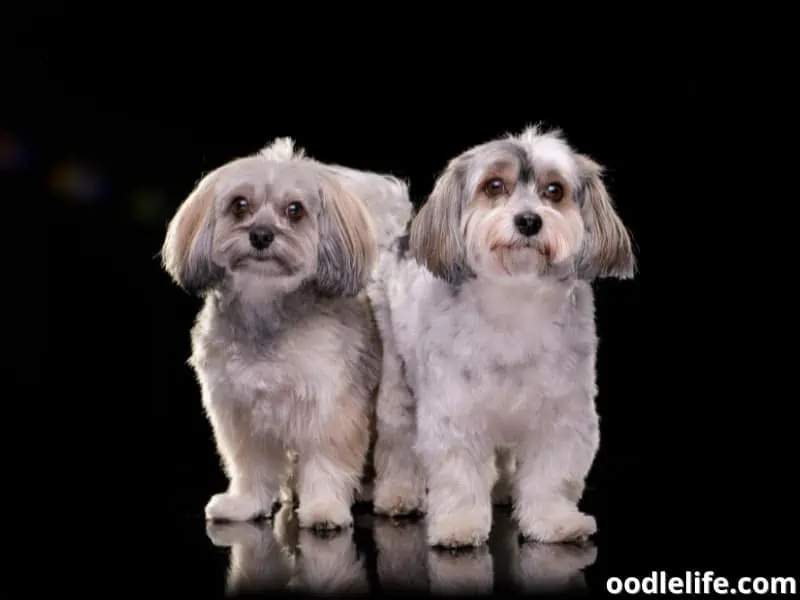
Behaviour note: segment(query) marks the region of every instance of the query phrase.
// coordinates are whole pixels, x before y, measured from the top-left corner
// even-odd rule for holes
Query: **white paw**
[[[575,508],[543,512],[542,516],[532,518],[524,522],[520,522],[520,531],[523,537],[527,539],[547,543],[573,542],[586,540],[597,531],[596,521],[592,516],[582,513]]]
[[[483,545],[487,541],[491,527],[491,513],[487,510],[485,514],[477,511],[456,511],[452,513],[441,515],[429,520],[427,524],[427,538],[429,546],[452,548],[475,547]]]
[[[332,530],[350,527],[353,523],[353,519],[349,504],[334,500],[324,500],[306,499],[301,501],[297,513],[298,521],[301,528],[311,528],[321,530]]]
[[[205,508],[205,515],[207,520],[217,521],[240,522],[253,520],[259,517],[268,516],[268,510],[264,509],[255,497],[247,495],[235,495],[224,493],[214,495],[207,504]]]
[[[423,513],[425,509],[425,498],[424,489],[420,482],[394,479],[390,480],[379,480],[375,486],[373,504],[373,510],[376,514],[393,517],[402,516],[418,513]]]

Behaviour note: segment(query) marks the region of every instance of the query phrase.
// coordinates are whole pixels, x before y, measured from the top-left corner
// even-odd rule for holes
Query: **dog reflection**
[[[460,550],[431,549],[428,556],[429,566],[430,592],[435,595],[479,595],[490,594],[494,587],[493,560],[488,547],[485,545],[478,547]]]
[[[352,529],[322,533],[299,528],[294,508],[286,504],[274,517],[273,521],[262,524],[244,523],[221,524],[212,522],[207,528],[208,536],[216,545],[230,547],[230,565],[226,589],[229,596],[251,593],[284,590],[322,594],[364,593],[368,591],[368,578],[363,562],[358,556],[354,542]]]
[[[517,564],[518,568],[514,574],[517,588],[529,592],[575,592],[587,590],[585,578],[582,570],[594,563],[597,554],[596,547],[590,545],[530,543],[520,546],[520,559]]]
[[[356,520],[355,528],[370,527],[375,546],[377,578],[382,592],[404,591],[445,595],[482,595],[503,589],[526,592],[578,592],[587,589],[582,570],[594,563],[598,551],[589,541],[581,545],[520,543],[519,529],[506,511],[498,510],[488,543],[480,547],[458,551],[431,549],[426,542],[423,519],[393,519],[369,516]],[[231,547],[227,589],[229,595],[266,591],[285,590],[315,594],[358,594],[371,592],[365,558],[358,555],[353,529],[322,533],[299,528],[293,508],[290,504],[276,514],[272,523],[209,524],[207,530],[213,544]]]
[[[277,590],[285,588],[291,578],[293,570],[293,557],[286,552],[273,532],[270,522],[252,522],[224,523],[208,522],[206,531],[213,545],[230,548],[229,568],[226,585],[226,591],[229,596],[262,591]]]
[[[505,587],[528,593],[549,592],[581,592],[587,589],[586,582],[582,570],[592,565],[596,561],[597,549],[590,541],[579,544],[553,544],[530,542],[520,543],[519,530],[508,512],[500,510],[495,516],[494,526],[489,539],[489,544],[495,564],[495,588]]]
[[[385,591],[402,591],[425,592],[429,591],[428,560],[429,549],[426,542],[424,528],[420,520],[375,517],[372,528],[377,555],[377,573],[381,588]]]
[[[353,529],[327,532],[317,532],[313,530],[303,529],[298,532],[297,560],[295,572],[288,586],[289,590],[319,595],[326,594],[336,595],[353,594],[363,594],[369,592],[369,583],[364,561],[358,555],[353,538]]]
[[[526,592],[578,592],[587,589],[582,570],[595,562],[597,550],[593,545],[520,543],[519,529],[506,511],[499,510],[495,518],[494,525],[488,544],[473,549],[456,551],[432,549],[426,543],[423,520],[395,520],[377,517],[372,528],[377,552],[377,574],[383,591],[429,592],[436,595],[481,595],[504,589]]]

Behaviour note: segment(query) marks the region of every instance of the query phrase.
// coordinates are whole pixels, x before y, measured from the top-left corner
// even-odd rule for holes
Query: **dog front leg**
[[[587,538],[596,532],[595,518],[581,512],[577,506],[583,492],[586,477],[590,469],[599,444],[598,418],[592,406],[578,412],[565,412],[555,422],[536,429],[519,447],[518,461],[514,490],[515,502],[514,513],[524,538],[544,542],[561,542],[576,541]]]
[[[300,527],[328,530],[349,527],[353,522],[351,508],[356,490],[360,485],[370,443],[370,432],[367,412],[354,411],[352,420],[343,419],[329,425],[331,430],[319,435],[300,450],[298,458],[297,489],[299,499],[298,518]]]
[[[493,444],[488,440],[466,433],[470,430],[451,419],[429,414],[421,403],[419,407],[418,435],[416,448],[424,468],[428,488],[427,507],[427,540],[430,546],[457,547],[480,546],[487,541],[491,526],[492,515],[491,488],[496,476]]]
[[[414,398],[405,379],[400,358],[390,346],[384,349],[381,379],[377,401],[377,437],[374,456],[376,476],[373,500],[374,513],[388,516],[399,516],[424,511],[425,493],[425,482],[421,467],[413,448],[416,434],[416,410]]]
[[[214,495],[205,507],[205,518],[216,521],[246,521],[270,515],[285,472],[287,456],[282,446],[264,435],[252,433],[250,424],[238,415],[209,410],[209,419],[212,425],[216,444],[229,480],[228,492]]]

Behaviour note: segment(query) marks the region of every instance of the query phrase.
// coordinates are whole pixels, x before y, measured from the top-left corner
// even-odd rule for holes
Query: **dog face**
[[[345,296],[357,293],[365,284],[375,259],[375,239],[370,220],[361,202],[341,187],[338,182],[308,162],[271,160],[263,156],[252,156],[233,161],[207,175],[183,203],[169,225],[162,252],[165,267],[178,284],[191,293],[201,294],[221,284],[223,280],[244,285],[257,284],[288,291],[314,278],[321,294]]]
[[[435,275],[451,283],[470,277],[504,278],[574,270],[580,278],[614,277],[623,278],[632,277],[635,263],[629,234],[616,212],[602,180],[602,167],[589,158],[574,152],[558,132],[542,133],[532,126],[519,135],[476,146],[452,160],[438,180],[430,197],[414,219],[410,234],[410,249],[414,257]]]

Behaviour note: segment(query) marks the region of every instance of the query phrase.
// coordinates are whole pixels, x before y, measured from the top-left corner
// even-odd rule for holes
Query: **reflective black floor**
[[[391,520],[374,516],[365,511],[357,511],[354,529],[332,534],[321,534],[298,528],[296,519],[290,508],[281,510],[271,520],[258,523],[206,524],[206,534],[211,545],[226,549],[228,556],[227,572],[223,572],[225,593],[232,595],[282,590],[302,593],[327,594],[413,592],[417,593],[481,595],[504,591],[533,592],[576,592],[587,591],[583,570],[595,562],[598,550],[591,542],[583,545],[563,544],[555,545],[520,543],[518,533],[508,511],[500,508],[496,510],[494,527],[487,547],[469,551],[452,552],[429,549],[425,543],[423,522],[418,519]]]

